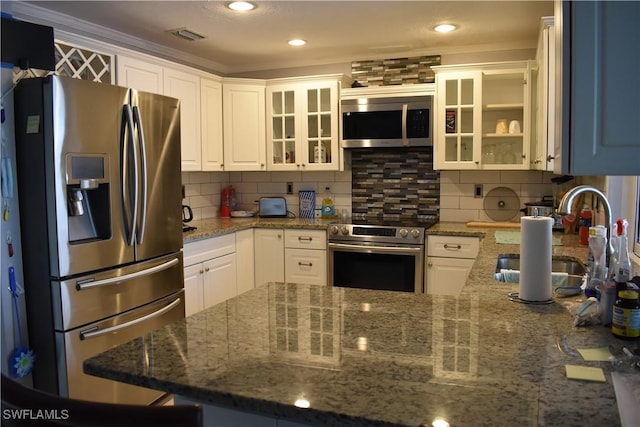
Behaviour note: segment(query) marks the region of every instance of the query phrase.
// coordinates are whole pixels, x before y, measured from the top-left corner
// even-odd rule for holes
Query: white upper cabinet
[[[310,79],[277,79],[268,81],[266,98],[267,108],[267,164],[269,170],[339,170],[339,164],[339,82],[338,78],[332,79]]]
[[[222,84],[218,81],[202,78],[200,83],[201,91],[201,130],[202,152],[202,171],[219,171],[224,170],[223,157],[222,91]]]
[[[223,82],[223,122],[224,156],[224,171],[266,171],[265,108],[265,80],[225,78]]]
[[[181,134],[181,169],[184,171],[196,171],[201,170],[201,144],[200,121],[200,77],[189,73],[169,68],[164,68],[163,80],[164,94],[180,100],[180,108],[181,120],[180,124]]]
[[[118,85],[126,87],[130,87],[141,91],[159,94],[164,94],[163,87],[163,67],[152,63],[120,55],[118,55],[116,60],[117,64],[117,69],[116,80]]]
[[[169,63],[164,67],[162,60],[144,60],[117,55],[117,83],[122,86],[130,87],[142,91],[156,93],[180,99],[181,159],[181,170],[186,171],[210,171],[222,169],[222,94],[220,78],[191,68]]]
[[[591,2],[575,1],[557,1],[555,14],[556,36],[556,82],[557,86],[556,111],[556,135],[555,172],[576,175],[640,175],[640,109],[637,104],[640,97],[640,17],[640,2],[606,1]]]
[[[445,66],[432,67],[436,72],[436,87],[437,92],[434,119],[435,138],[434,145],[434,169],[460,169],[515,170],[530,168],[531,139],[533,131],[531,110],[532,90],[535,85],[532,78],[532,61]]]

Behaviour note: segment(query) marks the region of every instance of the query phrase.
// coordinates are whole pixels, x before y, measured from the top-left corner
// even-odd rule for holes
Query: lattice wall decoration
[[[98,82],[113,84],[114,80],[113,66],[114,62],[114,55],[99,53],[88,49],[59,42],[55,42],[55,49],[56,69],[55,74],[58,75]],[[22,70],[15,66],[14,71],[14,83],[23,78],[43,77],[54,73],[50,71],[33,69]]]

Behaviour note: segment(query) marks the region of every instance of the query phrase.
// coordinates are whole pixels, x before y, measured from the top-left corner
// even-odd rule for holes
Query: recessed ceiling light
[[[453,31],[457,28],[457,26],[452,24],[442,24],[437,26],[433,29],[437,32],[445,33]]]
[[[236,1],[228,4],[228,8],[229,8],[235,11],[248,11],[252,10],[256,7],[253,3],[242,1]]]
[[[305,40],[299,39],[293,39],[288,41],[288,44],[292,46],[302,46],[306,44],[307,43]]]

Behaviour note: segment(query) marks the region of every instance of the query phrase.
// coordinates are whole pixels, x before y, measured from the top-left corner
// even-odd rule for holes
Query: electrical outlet
[[[286,185],[286,193],[290,195],[293,194],[293,183],[291,182],[287,182]]]
[[[483,196],[483,185],[481,184],[475,184],[474,187],[474,197],[477,198],[482,198]]]

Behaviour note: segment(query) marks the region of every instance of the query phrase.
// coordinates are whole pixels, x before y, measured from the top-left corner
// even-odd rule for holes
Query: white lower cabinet
[[[234,233],[209,239],[205,239],[185,244],[184,248],[185,313],[188,316],[237,295],[236,237]]]
[[[285,232],[285,281],[289,283],[296,283],[322,285],[327,285],[327,266],[326,231],[299,229],[288,229],[283,231]]]
[[[255,268],[256,286],[271,282],[282,282],[327,285],[327,271],[326,232],[322,230],[292,229],[265,229],[254,229],[255,247]]]
[[[451,295],[458,296],[465,284],[479,250],[479,238],[474,237],[433,235],[427,237],[426,276],[426,293],[438,295]]]
[[[239,295],[255,287],[255,266],[254,229],[248,229],[235,232],[237,267],[236,272],[237,294]]]
[[[280,229],[258,228],[254,230],[255,265],[255,283],[256,287],[269,282],[284,282],[285,278],[284,269],[284,230]]]

